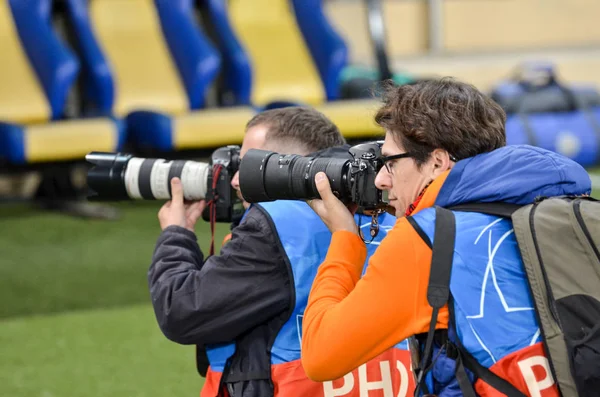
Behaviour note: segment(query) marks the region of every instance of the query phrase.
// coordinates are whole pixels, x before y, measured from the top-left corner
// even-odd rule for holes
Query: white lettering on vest
[[[401,361],[397,361],[397,368],[400,374],[400,386],[397,397],[406,397],[407,395],[409,384],[409,375],[407,370],[405,366]]]
[[[358,368],[358,384],[360,397],[368,397],[371,390],[383,390],[384,397],[393,397],[393,390],[390,361],[382,361],[379,363],[381,375],[381,381],[368,381],[367,376],[367,367],[365,363]],[[335,397],[344,396],[349,394],[354,390],[355,380],[352,372],[343,376],[343,384],[338,388],[334,388],[332,381],[323,382],[324,397]],[[409,374],[404,364],[400,361],[396,361],[396,367],[400,376],[400,383],[397,397],[406,397],[409,385]]]
[[[323,382],[324,393],[324,397],[330,397],[343,396],[351,392],[354,387],[354,377],[352,373],[347,373],[343,379],[344,383],[343,383],[342,387],[338,388],[337,389],[333,387],[333,382],[331,381]]]
[[[541,391],[551,387],[554,385],[554,380],[552,376],[547,358],[543,356],[534,356],[518,362],[522,374],[531,397],[542,397]],[[537,380],[533,370],[534,366],[539,366],[543,367],[546,375],[545,378],[539,381]]]
[[[360,393],[360,397],[368,397],[369,390],[376,390],[381,389],[384,393],[384,397],[393,397],[392,383],[391,378],[391,372],[390,365],[389,361],[382,361],[379,363],[381,375],[381,381],[373,381],[369,382],[367,379],[366,365],[362,365],[358,368],[359,382]]]

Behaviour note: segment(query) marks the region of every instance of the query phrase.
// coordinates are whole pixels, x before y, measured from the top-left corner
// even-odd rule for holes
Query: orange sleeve
[[[315,381],[326,381],[340,378],[408,337],[428,330],[432,310],[427,301],[426,294],[430,270],[431,250],[405,218],[401,218],[387,235],[371,258],[365,276],[360,277],[366,255],[366,246],[356,234],[344,231],[334,233],[326,259],[320,267],[312,287],[303,321],[302,352],[302,363],[309,378]],[[439,314],[437,328],[447,328],[448,312],[446,307]]]

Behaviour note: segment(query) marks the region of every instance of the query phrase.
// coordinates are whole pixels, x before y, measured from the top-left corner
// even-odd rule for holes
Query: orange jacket
[[[354,397],[363,396],[366,392],[370,396],[393,395],[403,396],[413,394],[415,383],[410,371],[410,353],[402,343],[388,348],[375,357],[337,378],[321,382],[316,382],[308,378],[304,370],[300,359],[271,366],[271,378],[274,396],[301,396],[324,397],[336,396],[345,397]],[[226,397],[230,395],[226,387],[221,383],[222,373],[214,370],[209,365],[204,385],[200,393],[200,397]],[[226,245],[232,238],[231,232],[223,239],[222,246]],[[386,224],[389,228],[391,220],[387,220]],[[365,261],[363,257],[363,266]]]
[[[432,251],[405,218],[400,218],[371,258],[367,272],[360,278],[363,263],[366,257],[366,247],[358,235],[347,231],[335,232],[325,261],[320,267],[312,287],[304,317],[302,347],[302,362],[308,377],[319,382],[337,378],[375,357],[396,343],[418,333],[427,332],[432,312],[426,298],[430,269],[428,265],[431,261]],[[427,189],[413,213],[432,206],[447,176],[447,172],[435,180]],[[439,312],[437,328],[448,328],[448,309],[443,307]],[[402,266],[388,266],[402,255]]]
[[[309,378],[318,381],[334,379],[371,359],[399,341],[416,334],[427,333],[432,313],[427,297],[432,251],[409,222],[408,218],[399,218],[370,260],[366,273],[360,278],[366,250],[364,244],[356,234],[344,231],[334,233],[326,259],[321,265],[312,287],[304,317],[302,347],[302,363]],[[503,357],[489,369],[502,378],[508,380],[523,393],[530,396],[559,397],[558,388],[552,377],[542,342],[538,342]],[[448,171],[434,181],[426,190],[412,214],[433,206],[442,186],[448,178]],[[474,385],[478,395],[489,397],[501,397],[501,393],[480,379]],[[440,310],[436,326],[437,330],[447,328],[449,314],[447,306]]]

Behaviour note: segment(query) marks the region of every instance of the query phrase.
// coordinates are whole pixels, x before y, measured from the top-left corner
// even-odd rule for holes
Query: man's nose
[[[376,187],[381,190],[385,190],[391,188],[390,179],[389,174],[385,168],[386,167],[382,167],[379,171],[377,175],[376,174],[375,183]]]

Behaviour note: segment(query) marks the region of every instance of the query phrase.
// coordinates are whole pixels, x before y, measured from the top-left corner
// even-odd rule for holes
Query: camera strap
[[[371,225],[370,230],[370,235],[373,239],[378,235],[379,231],[379,226],[378,217],[380,214],[380,212],[374,212],[372,215]]]
[[[371,214],[371,224],[369,232],[371,239],[367,241],[364,237],[360,224],[362,224],[362,216],[366,214],[360,214],[359,223],[358,228],[359,226],[359,234],[361,238],[365,244],[370,244],[375,238],[378,234],[380,229],[378,217],[383,212],[379,211],[376,211]]]
[[[222,170],[222,165],[218,164],[213,166],[213,176],[211,190],[212,188],[211,196],[211,200],[206,204],[209,206],[210,216],[211,241],[210,245],[209,254],[210,256],[214,255],[214,245],[215,235],[217,202],[218,198],[217,189],[216,189],[221,170]]]

